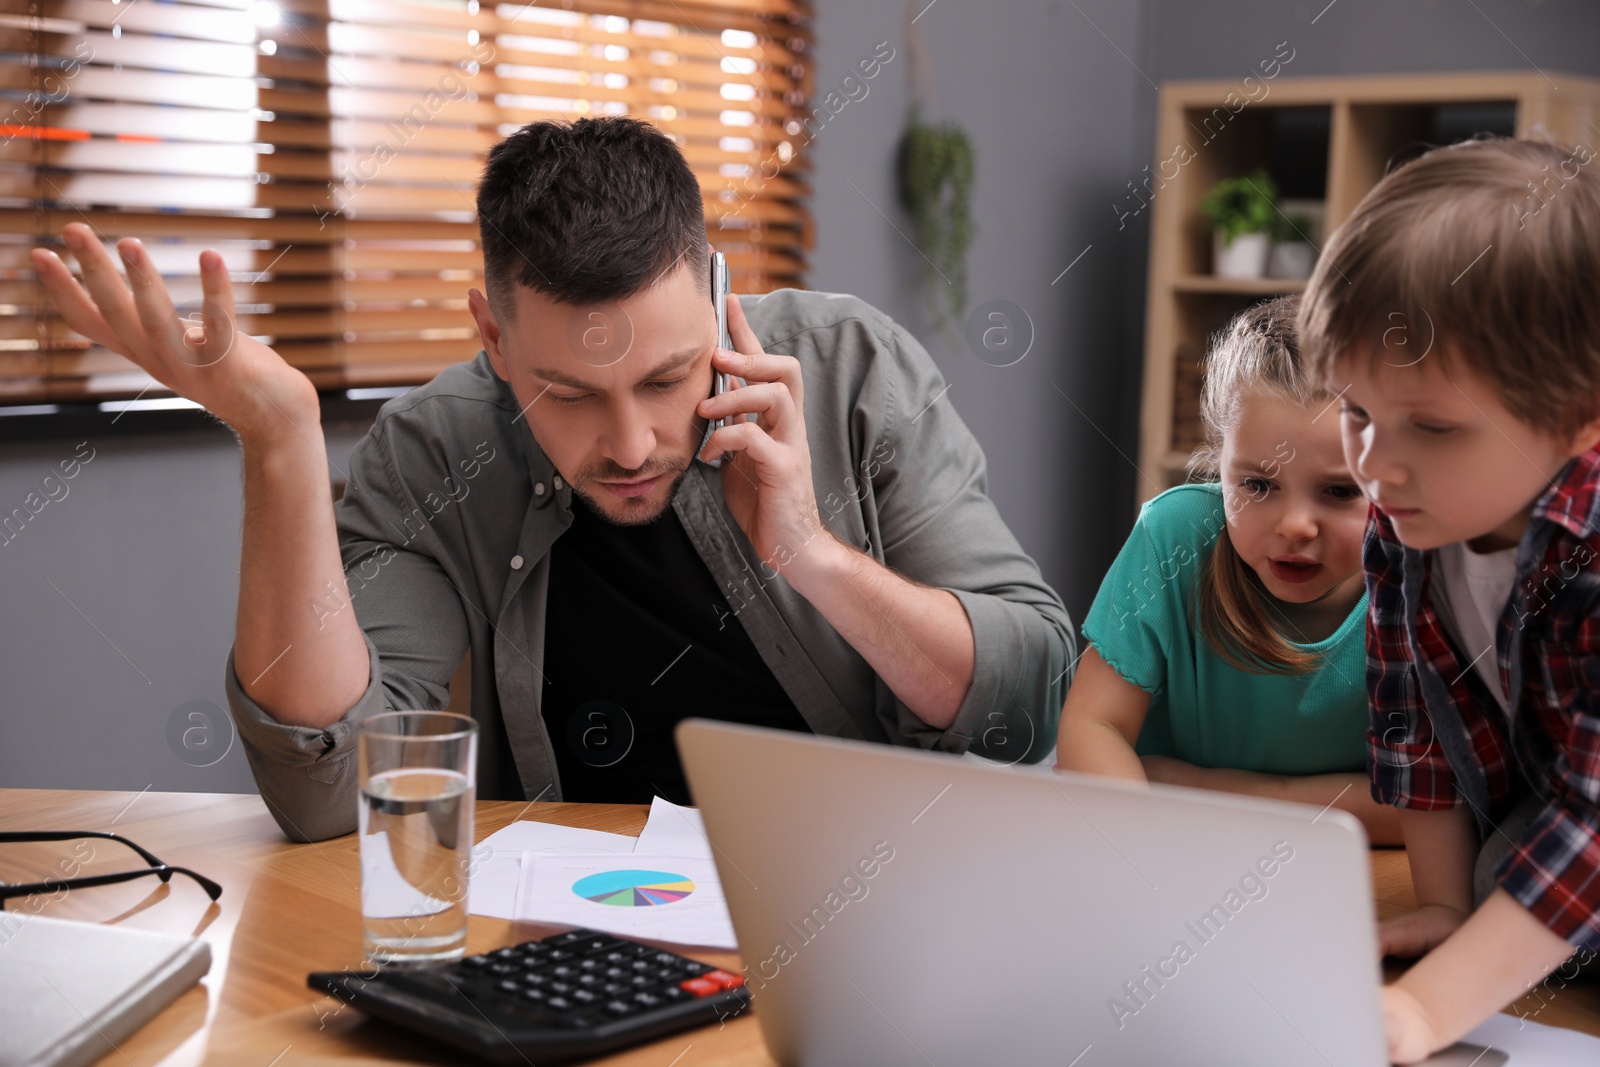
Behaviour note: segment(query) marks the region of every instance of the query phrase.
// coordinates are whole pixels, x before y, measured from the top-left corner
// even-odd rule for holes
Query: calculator
[[[634,941],[591,930],[579,929],[443,964],[372,968],[365,972],[319,972],[308,975],[308,985],[375,1017],[426,1035],[495,1063],[521,1067],[572,1062],[615,1051],[678,1031],[737,1016],[751,1004],[743,976]]]

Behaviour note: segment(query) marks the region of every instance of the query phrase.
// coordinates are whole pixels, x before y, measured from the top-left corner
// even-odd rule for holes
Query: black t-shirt
[[[682,718],[697,717],[811,732],[737,620],[671,506],[654,523],[623,527],[607,521],[573,494],[573,523],[551,547],[541,710],[554,747],[564,800],[580,802],[648,803],[656,793],[678,804],[691,802],[672,732]]]

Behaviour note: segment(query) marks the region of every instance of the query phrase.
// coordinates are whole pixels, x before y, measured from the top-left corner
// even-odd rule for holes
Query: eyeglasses
[[[214,902],[221,896],[222,886],[189,869],[165,864],[151,853],[135,843],[114,833],[90,831],[39,831],[35,832],[0,832],[0,843],[62,841],[95,838],[115,841],[130,848],[149,864],[148,868],[106,874],[67,878],[55,878],[36,883],[0,883],[0,911],[4,910],[6,899],[53,892],[62,889],[84,888],[123,882],[153,874],[166,884],[175,872],[194,880]]]

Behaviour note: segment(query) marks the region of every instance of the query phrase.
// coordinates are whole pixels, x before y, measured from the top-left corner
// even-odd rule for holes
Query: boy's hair
[[[1596,154],[1585,145],[1571,151],[1541,140],[1481,139],[1432,150],[1384,176],[1331,237],[1308,285],[1298,323],[1308,365],[1319,381],[1330,381],[1334,361],[1347,357],[1408,365],[1423,357],[1460,362],[1496,388],[1512,415],[1567,439],[1600,412],[1600,176],[1595,173]]]
[[[1253,306],[1235,317],[1210,345],[1199,407],[1206,437],[1187,465],[1192,478],[1219,481],[1221,452],[1225,436],[1238,424],[1243,396],[1252,391],[1260,391],[1305,407],[1326,395],[1301,361],[1295,330],[1299,296],[1286,296]],[[1293,646],[1274,622],[1268,595],[1233,546],[1224,520],[1210,554],[1197,573],[1195,602],[1196,622],[1207,643],[1227,664],[1252,673],[1297,674],[1316,668],[1321,657]]]
[[[709,278],[703,203],[698,183],[674,140],[647,123],[621,116],[531,123],[496,145],[489,153],[476,199],[487,297],[498,318],[514,320],[515,286],[525,286],[549,295],[559,302],[583,306],[623,298],[648,288],[686,260],[699,275]]]

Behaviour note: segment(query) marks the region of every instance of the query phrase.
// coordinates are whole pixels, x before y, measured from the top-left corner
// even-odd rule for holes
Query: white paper
[[[532,820],[522,820],[513,823],[484,839],[478,847],[488,846],[496,851],[575,854],[596,853],[625,854],[634,851],[637,839],[630,836],[577,828]]]
[[[510,918],[513,911],[514,900],[521,877],[523,853],[504,850],[499,851],[479,845],[473,852],[469,871],[468,906],[469,913],[487,915],[498,918]]]
[[[646,826],[638,838],[635,851],[642,854],[696,857],[708,860],[713,859],[712,850],[700,813],[695,808],[679,806],[657,795],[653,800]]]
[[[532,820],[516,821],[486,838],[473,849],[468,892],[469,913],[508,919],[515,917],[517,894],[523,882],[524,857],[546,855],[631,854],[637,839],[628,836],[575,828]]]
[[[1510,1067],[1570,1067],[1577,1064],[1600,1064],[1600,1039],[1577,1031],[1549,1026],[1504,1013],[1498,1013],[1462,1038],[1463,1042],[1488,1047],[1508,1054]]]
[[[709,859],[692,856],[647,856],[636,853],[626,856],[535,856],[523,865],[523,887],[515,919],[582,926],[623,936],[674,943],[732,949],[738,947],[716,869]],[[672,894],[682,893],[687,882],[693,885],[679,900],[625,906],[588,900],[575,889],[582,880],[597,875],[644,872],[624,882],[638,882],[640,898],[651,896],[653,886]]]

